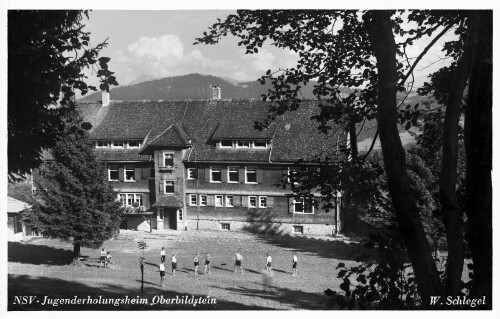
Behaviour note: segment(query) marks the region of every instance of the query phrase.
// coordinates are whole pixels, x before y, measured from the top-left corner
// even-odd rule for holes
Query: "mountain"
[[[194,74],[170,77],[143,82],[126,86],[117,87],[110,90],[110,96],[112,100],[148,100],[191,99],[206,99],[212,97],[212,85],[218,85],[221,89],[222,98],[241,99],[255,98],[260,99],[261,95],[267,92],[271,85],[262,85],[258,82],[247,82],[235,84],[230,82],[234,80],[208,75]],[[313,84],[309,84],[301,90],[305,99],[315,99],[312,92]],[[98,101],[101,100],[101,93],[97,92],[83,98],[82,100]]]
[[[128,86],[137,84],[150,81],[155,80],[155,78],[151,76],[144,74],[141,75],[132,81],[128,84],[127,84]]]

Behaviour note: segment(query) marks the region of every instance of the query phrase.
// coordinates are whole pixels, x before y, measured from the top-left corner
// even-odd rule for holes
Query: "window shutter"
[[[159,186],[158,192],[161,194],[164,194],[165,193],[164,190],[164,184],[163,180],[161,182],[160,180],[158,184]]]
[[[242,196],[241,199],[241,206],[244,207],[248,207],[248,196]]]
[[[267,207],[273,207],[274,205],[274,197],[267,197]]]
[[[237,195],[233,196],[233,205],[234,207],[238,207],[241,206],[241,196]]]
[[[289,173],[288,169],[283,169],[282,175],[284,176],[282,177],[283,181],[287,181],[288,179],[288,173]]]
[[[176,167],[177,169],[179,160],[179,156],[178,152],[174,152],[173,157],[173,163],[175,169]]]
[[[223,183],[227,183],[227,181],[228,169],[226,168],[222,168],[221,171],[221,180]]]
[[[207,206],[215,206],[215,199],[214,195],[207,195]]]
[[[210,180],[210,168],[205,168],[205,181],[209,182]]]
[[[159,167],[163,167],[164,165],[165,164],[161,161],[163,160],[161,152],[157,152],[156,156],[156,160],[158,164]]]
[[[288,212],[291,214],[293,214],[294,208],[294,199],[293,197],[289,197],[288,200]]]
[[[124,181],[124,166],[120,166],[122,167],[119,167],[119,181]]]
[[[188,194],[186,194],[186,200],[185,201],[188,206],[191,206],[190,195]]]
[[[263,173],[262,169],[257,169],[257,183],[261,184],[262,182],[263,184]]]
[[[194,179],[198,179],[198,169],[194,168],[193,169],[194,173],[193,174]]]
[[[141,173],[142,169],[141,168],[137,168],[136,166],[135,171],[135,180],[138,181],[141,179]]]
[[[149,178],[150,176],[149,177],[150,168],[142,168],[142,177],[145,179]]]
[[[201,168],[199,168],[198,170],[197,168],[198,175],[198,179],[200,180],[204,180],[205,173],[205,169]]]
[[[239,182],[241,183],[245,183],[245,169],[243,168],[239,168]]]

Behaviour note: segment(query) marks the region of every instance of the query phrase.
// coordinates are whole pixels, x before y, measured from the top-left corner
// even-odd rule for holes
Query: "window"
[[[295,198],[294,201],[294,213],[311,214],[313,214],[313,209],[312,204],[310,200],[306,200],[303,198]]]
[[[254,167],[246,167],[245,170],[246,177],[245,182],[248,183],[257,183],[257,169]]]
[[[155,174],[155,168],[150,168],[150,178],[153,178],[154,180]]]
[[[200,206],[206,206],[207,204],[207,195],[200,195]]]
[[[192,180],[196,179],[196,169],[194,168],[188,168],[187,171],[187,178],[188,180]]]
[[[226,195],[226,207],[233,207],[234,205],[234,200],[232,195]]]
[[[110,165],[108,168],[108,180],[111,181],[118,181],[119,179],[119,175],[118,166],[116,165]]]
[[[133,141],[128,141],[128,148],[139,148],[140,146],[140,141],[138,140],[131,140]]]
[[[253,143],[253,148],[260,148],[264,149],[267,148],[267,141],[263,140],[255,140]]]
[[[303,226],[295,226],[294,224],[293,228],[293,232],[295,233],[299,233],[303,234]]]
[[[161,220],[160,221],[164,219],[164,209],[161,207],[158,208],[157,220]]]
[[[211,168],[210,171],[210,181],[213,182],[221,182],[221,169],[219,168]]]
[[[178,220],[181,221],[183,220],[183,213],[182,209],[180,209],[176,212],[178,212]]]
[[[255,196],[249,196],[248,199],[249,203],[248,201],[248,207],[252,208],[256,208],[257,206],[257,197]]]
[[[218,207],[223,207],[223,196],[221,195],[215,195],[215,206]]]
[[[131,206],[136,207],[143,206],[143,196],[142,194],[120,193],[119,196],[119,200],[121,205],[124,206]]]
[[[109,141],[97,141],[96,144],[96,148],[108,148],[109,146]]]
[[[113,141],[112,144],[112,148],[123,148],[124,144],[123,141]]]
[[[232,148],[233,146],[233,141],[231,140],[221,140],[220,143],[220,147],[223,148]]]
[[[125,181],[135,181],[135,171],[134,166],[126,165],[125,168]]]
[[[173,154],[164,153],[163,155],[164,157],[164,167],[172,167],[174,166],[173,159]]]
[[[228,183],[238,183],[239,181],[239,168],[237,167],[228,167]]]
[[[197,204],[197,196],[194,194],[193,194],[189,196],[189,205],[192,206],[196,206]]]
[[[221,223],[221,229],[224,230],[230,230],[230,224],[228,223]]]
[[[250,141],[248,140],[238,140],[236,143],[236,147],[239,148],[249,148],[250,146]]]
[[[267,208],[267,197],[265,196],[259,196],[259,208]]]
[[[167,194],[173,194],[174,192],[174,181],[164,181],[164,193]]]

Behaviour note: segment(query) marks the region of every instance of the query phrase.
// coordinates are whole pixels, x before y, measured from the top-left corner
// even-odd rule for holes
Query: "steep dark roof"
[[[178,124],[174,124],[170,126],[165,130],[158,135],[149,139],[151,141],[147,141],[143,151],[140,153],[144,154],[149,153],[148,151],[155,148],[168,147],[186,147],[190,146],[190,138]]]
[[[333,132],[328,135],[321,134],[317,128],[317,123],[310,118],[318,112],[317,101],[304,101],[299,110],[286,113],[276,119],[269,129],[260,131],[253,128],[254,121],[264,121],[271,103],[253,100],[185,100],[185,101],[141,102],[112,102],[107,109],[101,121],[95,124],[92,136],[96,139],[121,139],[134,138],[146,140],[144,150],[134,151],[138,154],[146,154],[146,148],[150,145],[166,146],[174,141],[187,147],[189,139],[193,147],[185,153],[185,161],[222,161],[265,162],[292,162],[299,159],[310,160],[333,153],[339,140],[345,141],[345,136],[341,136],[343,132]],[[272,147],[265,150],[216,149],[216,141],[225,138],[236,138],[272,139]],[[133,156],[121,150],[98,150],[106,160],[137,160],[149,158],[142,155]],[[91,112],[98,113],[100,109],[93,108],[86,113],[88,121],[100,118]]]
[[[104,150],[96,149],[95,152],[98,158],[102,161],[150,161],[150,155],[140,155],[138,150]]]
[[[183,207],[183,202],[178,196],[172,195],[168,195],[170,196],[163,196],[157,199],[157,201],[151,206],[156,207],[175,207],[179,208]]]

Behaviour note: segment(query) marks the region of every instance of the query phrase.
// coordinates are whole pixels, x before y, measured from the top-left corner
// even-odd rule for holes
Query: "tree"
[[[32,202],[32,207],[25,216],[28,225],[37,230],[45,237],[62,239],[73,243],[73,263],[79,263],[80,247],[94,247],[99,246],[106,240],[117,234],[122,215],[122,208],[117,200],[117,195],[107,181],[104,166],[96,157],[94,153],[94,143],[87,132],[78,128],[82,123],[74,115],[64,123],[68,130],[63,139],[59,140],[51,152],[53,159],[42,164],[39,174],[39,180],[36,184],[38,193]]]
[[[104,41],[93,48],[90,44],[90,34],[83,31],[83,19],[88,17],[88,11],[74,11],[10,10],[8,14],[8,168],[10,182],[22,180],[25,175],[42,163],[42,150],[54,147],[55,143],[66,131],[65,115],[75,108],[74,95],[77,90],[84,96],[89,90],[97,91],[97,87],[86,85],[84,69],[95,68],[100,79],[100,90],[109,90],[110,85],[119,85],[107,65],[110,59],[105,57],[98,58],[99,52],[108,44]]]
[[[216,44],[221,38],[230,34],[241,39],[239,45],[245,46],[247,54],[257,53],[265,40],[271,40],[273,45],[292,50],[300,55],[296,67],[274,71],[270,70],[260,79],[261,83],[271,82],[273,86],[263,98],[274,102],[270,107],[268,120],[257,127],[265,127],[279,115],[300,107],[300,88],[313,79],[318,79],[313,92],[320,101],[320,114],[314,118],[320,123],[319,128],[324,131],[332,130],[333,125],[344,127],[346,131],[353,132],[352,122],[361,124],[376,117],[389,190],[402,237],[412,263],[419,292],[424,304],[428,304],[431,295],[440,295],[443,291],[439,274],[426,237],[415,196],[411,188],[406,163],[406,156],[398,134],[398,124],[405,124],[406,128],[417,124],[419,117],[418,104],[415,112],[403,111],[405,103],[398,100],[397,92],[409,92],[413,86],[411,79],[415,67],[433,44],[448,31],[453,29],[460,39],[446,44],[447,53],[460,65],[453,79],[457,87],[447,88],[454,98],[447,101],[448,118],[443,129],[444,144],[450,149],[444,152],[442,173],[440,177],[441,199],[450,209],[445,209],[447,238],[450,251],[447,262],[447,291],[455,292],[460,282],[463,265],[462,228],[457,214],[455,192],[457,163],[457,123],[456,108],[469,75],[469,68],[477,21],[474,17],[474,12],[456,11],[412,11],[408,13],[393,11],[248,11],[242,10],[214,24],[197,43]],[[434,36],[415,60],[411,62],[406,54],[406,47],[424,35]],[[403,21],[416,23],[417,28],[408,30],[403,28]],[[355,158],[357,151],[353,139],[351,134],[351,156]],[[341,88],[349,87],[353,92],[345,96],[341,96]],[[395,35],[403,37],[402,41],[396,44]],[[453,161],[449,167],[444,167],[447,160]]]

